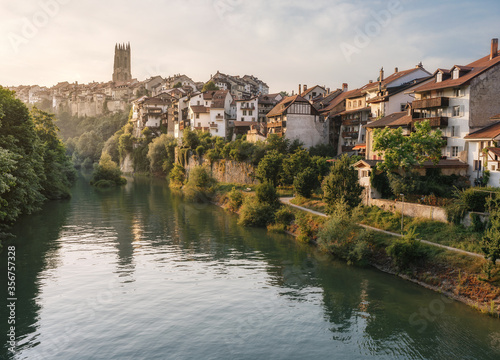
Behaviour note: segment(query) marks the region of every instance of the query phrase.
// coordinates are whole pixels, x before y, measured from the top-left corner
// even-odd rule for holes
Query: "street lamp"
[[[402,196],[402,210],[401,227],[401,232],[403,235],[404,223],[404,194],[402,193],[400,193],[400,196]]]

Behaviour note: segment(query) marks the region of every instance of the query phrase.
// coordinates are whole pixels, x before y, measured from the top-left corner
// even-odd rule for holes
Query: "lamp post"
[[[403,235],[404,223],[404,194],[402,193],[399,195],[402,196],[402,210],[401,227],[401,232]]]

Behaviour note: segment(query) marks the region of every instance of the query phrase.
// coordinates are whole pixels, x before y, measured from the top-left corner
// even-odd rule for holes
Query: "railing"
[[[350,131],[348,132],[342,132],[342,137],[345,138],[355,138],[357,139],[359,134],[358,133],[357,131]]]
[[[353,151],[351,150],[355,147],[353,146],[342,146],[341,150],[343,151],[341,152],[346,152]]]
[[[433,98],[418,100],[414,100],[412,103],[412,109],[421,109],[426,108],[441,107],[445,107],[449,106],[449,98],[445,97],[435,97],[437,98]]]
[[[273,128],[282,127],[282,122],[272,122],[274,123],[268,122],[267,125],[268,128]]]
[[[210,126],[210,128],[218,128],[218,125],[215,123],[211,123]]]
[[[430,126],[433,127],[444,127],[448,126],[448,118],[446,117],[429,117],[425,118],[413,118],[413,124],[417,122],[428,120],[429,120]]]
[[[253,104],[242,104],[241,107],[242,110],[255,110],[255,105]]]
[[[222,115],[217,115],[215,116],[216,120],[223,120],[224,118],[224,116]]]

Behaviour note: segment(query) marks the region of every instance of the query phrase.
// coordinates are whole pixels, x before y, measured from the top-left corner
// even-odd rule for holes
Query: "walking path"
[[[484,256],[480,254],[475,253],[440,244],[432,242],[425,240],[419,240],[423,243],[433,246],[445,249],[451,251],[475,257],[484,258]],[[300,206],[291,203],[292,197],[283,197],[279,199],[283,202],[283,203],[301,210],[311,213],[315,215],[325,217],[329,217],[326,214],[319,212]],[[380,229],[370,226],[358,223],[356,224],[364,228],[379,232],[398,237],[402,237],[401,234],[388,231]]]

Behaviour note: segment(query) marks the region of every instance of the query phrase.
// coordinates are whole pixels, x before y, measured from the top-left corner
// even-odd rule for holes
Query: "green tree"
[[[183,185],[185,178],[185,169],[180,164],[176,163],[173,167],[169,174],[169,185],[172,187],[180,187]]]
[[[173,88],[178,88],[182,87],[182,83],[180,81],[178,82],[175,84],[174,84]]]
[[[275,150],[282,154],[286,154],[288,152],[290,144],[290,140],[284,137],[280,136],[276,134],[270,134],[266,140],[267,146],[266,146],[268,151],[273,150]]]
[[[298,148],[294,153],[283,159],[283,167],[282,178],[281,182],[285,185],[289,185],[293,184],[295,176],[302,172],[311,165],[311,158],[308,151],[303,149]]]
[[[359,183],[357,171],[352,168],[350,159],[347,155],[343,155],[339,160],[334,163],[329,175],[325,177],[322,184],[323,196],[324,201],[327,203],[328,211],[331,212],[335,203],[343,199],[351,208],[357,206],[361,201],[360,197],[363,189]]]
[[[384,156],[383,162],[379,163],[378,168],[385,171],[401,171],[403,175],[410,172],[414,166],[421,165],[426,161],[431,161],[437,165],[441,156],[441,148],[446,145],[446,141],[442,137],[442,132],[438,129],[433,131],[428,120],[424,121],[415,123],[415,131],[411,132],[409,136],[403,135],[403,128],[390,129],[386,127],[385,129],[375,129],[373,137],[373,151],[378,152]]]
[[[99,162],[95,167],[90,184],[97,187],[105,187],[123,185],[127,183],[126,179],[122,177],[121,171],[118,165],[114,162],[112,160],[110,155],[106,153],[103,153]]]
[[[306,198],[310,197],[314,189],[319,186],[318,176],[317,172],[312,168],[308,167],[297,175],[294,180],[293,183],[295,193]]]
[[[487,207],[489,211],[489,224],[487,229],[482,239],[481,244],[481,249],[493,267],[496,267],[496,260],[500,258],[500,197],[496,196],[489,199],[488,202]]]
[[[171,169],[175,161],[175,148],[177,144],[176,139],[171,135],[163,134],[153,140],[149,145],[147,156],[149,160],[150,165],[150,169],[153,174],[167,174]]]
[[[277,186],[282,172],[283,155],[275,150],[271,150],[263,157],[259,163],[255,172],[258,179],[262,182],[270,182],[273,186]]]
[[[209,82],[205,83],[205,84],[202,89],[202,92],[211,91],[219,90],[219,89],[211,79]]]
[[[197,132],[193,130],[189,127],[187,127],[183,130],[182,145],[183,147],[188,148],[195,150],[200,144],[200,140]]]

